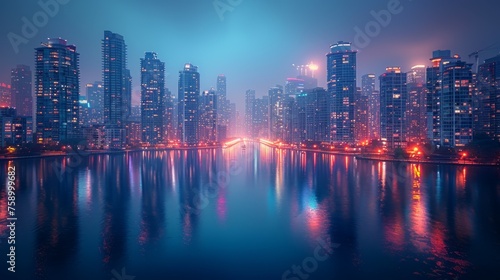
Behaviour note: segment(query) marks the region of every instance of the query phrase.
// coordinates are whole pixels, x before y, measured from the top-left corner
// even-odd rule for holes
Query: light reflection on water
[[[280,279],[284,271],[312,255],[319,239],[330,239],[341,246],[311,274],[311,279],[363,279],[377,275],[388,278],[398,274],[404,279],[470,277],[477,277],[499,272],[500,253],[500,173],[497,168],[460,167],[361,161],[350,157],[273,149],[248,143],[244,151],[237,145],[230,149],[221,150],[132,152],[122,155],[102,155],[85,157],[81,165],[63,174],[60,181],[53,167],[56,161],[67,167],[67,160],[52,158],[14,161],[18,172],[16,196],[19,207],[17,214],[18,267],[20,279],[73,279],[112,279],[111,270],[126,267],[128,273],[139,279],[164,279],[166,274],[172,279]],[[6,237],[7,197],[4,189],[0,194],[0,235]],[[7,243],[1,242],[0,249],[6,253]],[[2,167],[6,170],[7,162],[1,162]]]

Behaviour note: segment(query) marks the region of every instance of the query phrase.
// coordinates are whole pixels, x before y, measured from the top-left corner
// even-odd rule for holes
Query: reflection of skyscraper
[[[410,72],[407,73],[408,102],[407,113],[408,136],[408,140],[412,142],[420,142],[426,138],[426,128],[425,115],[426,110],[425,106],[426,102],[425,73],[425,65],[418,65],[412,67]]]
[[[198,141],[199,110],[200,82],[200,75],[197,67],[188,63],[184,67],[184,71],[180,71],[178,91],[179,107],[178,111],[179,117],[179,136],[182,142],[191,145],[195,145]]]
[[[101,82],[93,82],[95,83],[90,83],[86,85],[86,92],[89,105],[89,112],[90,124],[94,125],[97,124],[104,124],[104,97],[103,86]]]
[[[79,56],[74,45],[67,45],[66,40],[60,39],[50,39],[40,47],[36,49],[36,73],[35,82],[37,111],[36,109],[37,131],[36,142],[42,144],[56,144],[62,141],[78,139],[79,134]]]
[[[23,65],[17,65],[11,72],[11,87],[12,105],[16,108],[18,116],[32,116],[33,112],[32,79],[32,73],[29,66]]]
[[[107,146],[111,148],[121,148],[125,140],[125,121],[130,113],[130,109],[128,101],[128,82],[130,73],[126,68],[126,52],[127,48],[122,36],[105,30],[102,42],[103,66],[104,102],[104,122],[106,129]]]
[[[142,137],[142,142],[153,145],[163,143],[165,134],[164,130],[165,98],[165,66],[163,62],[159,60],[156,53],[152,52],[146,52],[145,58],[141,59],[141,115]]]
[[[381,139],[387,142],[387,147],[392,148],[401,147],[405,145],[407,141],[407,128],[405,115],[407,102],[407,78],[406,73],[402,73],[400,67],[388,67],[385,73],[380,76],[380,109],[381,131]]]
[[[331,121],[330,119],[331,140],[338,142],[354,142],[354,97],[356,90],[356,51],[351,49],[351,43],[341,41],[331,46],[330,54],[327,54],[327,75],[328,91],[332,97],[331,108]]]

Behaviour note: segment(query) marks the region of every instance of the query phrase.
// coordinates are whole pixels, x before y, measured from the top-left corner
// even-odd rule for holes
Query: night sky
[[[49,37],[61,37],[76,45],[80,58],[82,88],[86,83],[101,79],[101,41],[104,29],[123,35],[128,46],[128,67],[133,74],[134,103],[138,104],[140,89],[140,59],[146,51],[155,51],[166,64],[167,87],[176,95],[178,72],[187,61],[199,66],[202,90],[215,86],[217,74],[226,74],[228,81],[228,97],[237,103],[241,112],[246,89],[256,89],[258,96],[266,94],[269,87],[284,83],[286,78],[297,75],[291,64],[306,64],[313,60],[320,67],[316,74],[321,87],[326,85],[325,56],[331,44],[340,40],[355,42],[355,27],[362,29],[374,19],[370,11],[387,10],[388,4],[397,0],[242,0],[219,0],[219,6],[232,2],[238,4],[220,17],[212,0],[143,0],[139,1],[109,0],[58,0],[69,3],[60,6],[60,10],[25,44],[19,45],[19,52],[15,52],[8,38],[9,31],[21,36],[22,17],[27,17],[31,23],[35,13],[42,10],[35,0],[23,0],[2,2],[0,33],[0,82],[10,82],[10,69],[17,64],[34,65],[34,48]],[[401,0],[398,9],[400,13],[392,15],[391,22],[372,38],[367,46],[358,47],[358,77],[367,73],[381,74],[387,66],[401,66],[405,71],[415,64],[428,64],[432,51],[438,49],[450,49],[472,63],[468,53],[496,44],[493,48],[481,54],[481,59],[492,57],[500,52],[500,3],[490,0]]]

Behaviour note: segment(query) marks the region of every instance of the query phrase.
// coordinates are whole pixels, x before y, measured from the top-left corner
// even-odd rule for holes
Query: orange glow
[[[319,66],[313,63],[309,64],[309,69],[312,71],[317,71],[319,68]]]

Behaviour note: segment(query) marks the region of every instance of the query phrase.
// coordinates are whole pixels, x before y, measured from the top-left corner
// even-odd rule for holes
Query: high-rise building
[[[218,98],[217,92],[213,89],[207,91],[203,91],[202,95],[200,97],[200,109],[199,132],[199,140],[203,142],[209,143],[213,143],[217,141],[218,133],[218,128],[221,128],[217,125],[218,115],[218,106],[217,102],[221,99]]]
[[[196,145],[198,142],[199,109],[200,83],[200,75],[197,67],[189,63],[186,63],[182,72],[181,70],[179,75],[178,94],[179,105],[178,112],[179,125],[178,134],[182,142],[191,145]]]
[[[486,134],[493,139],[500,141],[500,54],[494,57],[486,60],[483,64],[479,66],[478,81],[477,85],[479,98],[477,107],[479,112],[478,117],[478,127],[477,132]]]
[[[433,55],[431,59],[432,66],[427,68],[426,73],[426,88],[427,92],[426,101],[426,109],[427,131],[427,138],[435,144],[440,144],[441,140],[440,131],[441,120],[440,119],[440,111],[441,113],[440,103],[442,84],[442,79],[443,63],[452,59],[450,50],[438,50],[433,52]]]
[[[426,88],[425,83],[426,65],[416,65],[411,68],[411,71],[407,72],[407,85],[408,95],[407,114],[408,136],[408,141],[417,143],[425,140],[427,135],[426,131],[427,127],[426,120]]]
[[[375,81],[376,77],[375,74],[366,74],[362,76],[362,94],[367,97],[368,107],[368,128],[369,126],[368,135],[368,139],[380,139],[380,99],[379,92],[375,90]]]
[[[305,106],[304,110],[305,124],[305,128],[304,132],[306,141],[329,141],[330,137],[329,125],[329,94],[325,89],[321,88],[314,88],[316,89],[305,90]]]
[[[88,83],[86,86],[86,93],[88,102],[89,110],[89,117],[91,125],[100,125],[104,124],[104,94],[102,82],[97,81],[93,83]]]
[[[254,129],[254,118],[255,104],[255,90],[246,90],[245,99],[245,131],[247,131],[247,136],[252,137],[257,137],[256,131]]]
[[[130,104],[128,101],[129,96],[128,91],[130,74],[126,67],[127,60],[126,57],[127,48],[123,36],[109,31],[104,31],[104,38],[102,42],[103,68],[104,104],[104,122],[106,134],[106,147],[113,149],[119,149],[123,147],[126,139],[125,128],[125,123],[130,113]]]
[[[85,96],[81,95],[79,101],[79,126],[82,127],[87,127],[91,126],[90,119],[90,104],[86,98]]]
[[[252,130],[255,136],[256,137],[268,139],[271,137],[269,133],[270,133],[269,127],[270,119],[270,112],[269,107],[270,101],[269,96],[266,95],[261,98],[255,98],[254,103],[252,120],[253,120],[252,126]]]
[[[174,108],[175,108],[174,104],[174,100],[173,96],[171,92],[167,87],[165,90],[165,101],[164,122],[165,140],[171,141],[175,140],[176,136],[174,122]]]
[[[435,144],[443,146],[454,147],[464,146],[472,140],[473,117],[472,106],[472,72],[471,65],[462,61],[458,55],[451,56],[451,51],[433,51],[432,67],[428,68],[426,77],[427,83],[427,108],[428,136]]]
[[[124,111],[123,116],[124,122],[127,122],[131,116],[132,112],[131,113],[132,101],[132,77],[129,69],[125,69],[125,78],[124,83],[125,87],[124,91],[123,104]]]
[[[300,142],[298,123],[298,111],[297,96],[301,94],[305,91],[305,80],[297,78],[288,78],[285,84],[285,93],[283,103],[283,141],[290,143]],[[315,88],[310,88],[306,90],[311,90]],[[314,84],[310,84],[310,86]]]
[[[3,107],[10,107],[11,105],[11,85],[4,83],[0,83],[0,106]]]
[[[381,140],[385,142],[389,148],[405,147],[407,143],[407,130],[406,117],[405,115],[408,96],[407,87],[407,77],[406,73],[402,73],[400,67],[387,67],[385,73],[380,76],[380,109],[381,131]]]
[[[11,99],[12,104],[16,109],[19,116],[33,116],[33,107],[32,84],[32,73],[29,66],[25,65],[17,65],[15,69],[14,67],[11,72]]]
[[[238,128],[237,115],[236,104],[232,102],[231,101],[229,108],[229,125],[228,136],[230,137],[234,137],[238,136]]]
[[[277,140],[283,140],[283,110],[284,96],[283,87],[279,85],[270,88],[268,94],[269,92],[269,131],[270,139],[274,141]]]
[[[352,50],[351,43],[339,41],[331,46],[330,51],[327,55],[327,77],[328,91],[331,96],[330,109],[331,113],[330,118],[330,136],[332,141],[337,142],[354,142],[354,128],[355,124],[354,115],[354,97],[356,90],[356,55],[357,51]]]
[[[217,123],[218,129],[217,127],[218,134],[217,138],[220,140],[226,140],[229,123],[229,101],[227,98],[227,81],[226,76],[221,74],[222,75],[218,75],[217,80],[216,94],[217,96]]]
[[[67,41],[59,38],[54,39],[50,39],[46,42],[42,43],[42,47],[36,48],[35,64],[36,113],[36,142],[40,144],[57,144],[63,141],[74,140],[79,138],[79,56],[74,45],[67,45]]]
[[[369,95],[366,95],[362,88],[358,88],[355,95],[355,141],[365,141],[369,140],[369,129],[370,131],[369,122],[369,103],[368,101]]]
[[[158,58],[156,53],[152,52],[146,52],[145,57],[141,59],[141,118],[142,136],[141,138],[143,143],[154,145],[163,143],[165,134],[165,95],[165,64]]]

